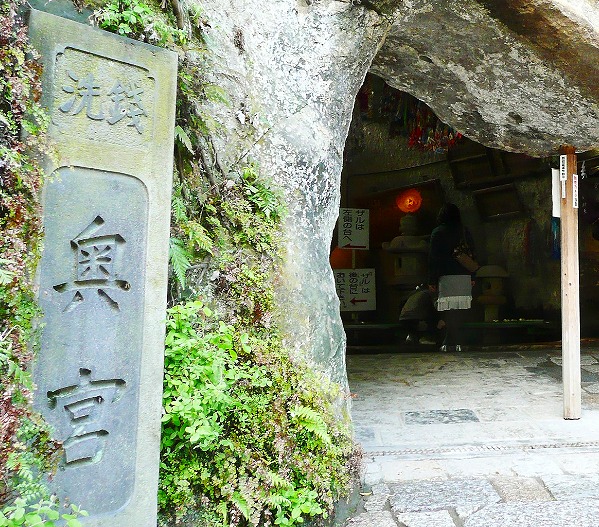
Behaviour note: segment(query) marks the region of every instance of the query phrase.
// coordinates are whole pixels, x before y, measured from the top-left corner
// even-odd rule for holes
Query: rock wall
[[[222,87],[233,103],[228,109],[219,104],[205,108],[222,126],[211,136],[219,164],[224,171],[251,160],[257,161],[262,173],[272,178],[284,191],[289,212],[286,229],[287,257],[278,296],[282,324],[290,347],[305,354],[323,367],[337,381],[346,386],[345,359],[345,338],[339,315],[338,301],[328,260],[331,239],[338,212],[340,179],[343,150],[355,97],[387,26],[376,13],[347,2],[331,1],[308,3],[302,1],[272,0],[265,4],[255,0],[206,0],[196,3],[202,10],[206,39],[210,44],[210,69],[207,81]]]
[[[345,383],[344,338],[328,258],[330,241],[338,210],[342,153],[356,92],[369,68],[393,86],[415,95],[430,105],[440,118],[468,136],[488,146],[538,155],[554,154],[561,144],[571,144],[582,150],[599,146],[598,11],[592,0],[508,0],[504,2],[480,0],[276,0],[264,3],[257,0],[187,0],[187,5],[199,6],[210,51],[208,81],[220,85],[232,100],[232,106],[207,105],[205,109],[222,127],[211,135],[218,163],[224,171],[251,158],[284,189],[290,213],[286,230],[288,256],[278,299],[289,344],[320,363],[335,379]],[[537,31],[542,24],[553,30]]]

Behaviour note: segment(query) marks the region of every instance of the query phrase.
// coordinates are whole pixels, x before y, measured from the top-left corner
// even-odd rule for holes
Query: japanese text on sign
[[[80,368],[80,380],[78,384],[65,387],[48,393],[48,399],[50,408],[64,413],[70,425],[71,429],[63,443],[66,465],[77,463],[97,463],[101,461],[109,432],[106,428],[111,426],[105,414],[109,406],[118,401],[126,385],[125,381],[120,379],[92,380],[92,369]]]
[[[574,174],[572,175],[573,185],[573,208],[578,209],[579,207],[579,202],[578,181],[578,174]]]
[[[560,170],[559,168],[560,174],[560,181],[566,181],[567,179],[567,156],[565,155],[560,155]]]
[[[376,294],[375,269],[334,269],[335,284],[340,303],[340,307],[341,311],[367,311],[376,309]]]
[[[338,247],[346,249],[350,249],[369,250],[369,209],[341,208],[338,221]]]
[[[84,75],[68,70],[68,82],[62,85],[62,91],[68,95],[59,107],[60,112],[74,116],[83,112],[87,118],[98,121],[105,120],[108,124],[113,125],[126,118],[127,126],[134,127],[140,135],[144,132],[144,128],[141,118],[148,115],[142,99],[144,91],[138,84],[132,81],[124,82],[119,79],[107,81],[105,87],[100,84],[91,73]]]

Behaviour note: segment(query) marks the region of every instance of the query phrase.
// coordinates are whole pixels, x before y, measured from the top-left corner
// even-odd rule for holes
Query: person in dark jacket
[[[465,317],[465,310],[470,309],[472,298],[472,276],[456,259],[454,255],[458,246],[469,245],[472,249],[472,240],[462,224],[459,208],[454,203],[446,203],[441,208],[437,217],[438,225],[431,233],[428,267],[429,273],[428,283],[430,291],[438,294],[436,306],[445,323],[446,332],[441,351],[460,351],[462,346],[461,328]]]

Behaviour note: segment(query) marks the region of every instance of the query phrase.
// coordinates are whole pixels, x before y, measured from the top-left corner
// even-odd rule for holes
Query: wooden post
[[[580,352],[580,324],[579,279],[578,225],[578,194],[578,176],[574,176],[577,172],[577,165],[575,149],[569,146],[563,146],[560,152],[566,159],[565,173],[561,176],[567,178],[562,184],[560,205],[561,221],[561,305],[562,327],[562,367],[564,398],[564,419],[579,419],[581,415],[581,375]]]

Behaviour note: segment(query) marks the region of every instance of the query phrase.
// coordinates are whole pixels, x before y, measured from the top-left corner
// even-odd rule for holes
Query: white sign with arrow
[[[340,311],[363,311],[376,310],[376,294],[375,269],[334,269],[333,271],[335,278],[336,289],[340,302]]]
[[[346,249],[369,250],[369,209],[341,208],[338,220],[338,244],[339,248]]]

